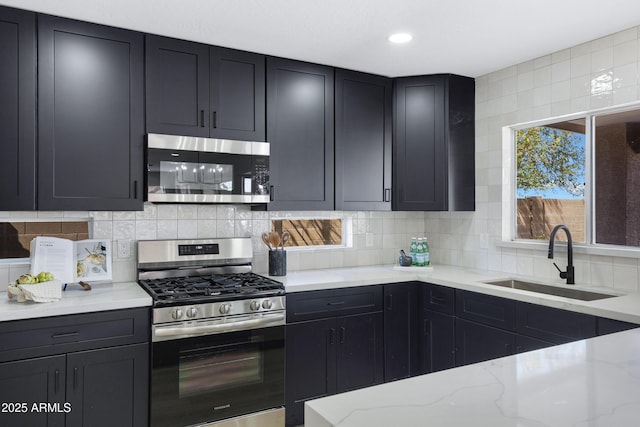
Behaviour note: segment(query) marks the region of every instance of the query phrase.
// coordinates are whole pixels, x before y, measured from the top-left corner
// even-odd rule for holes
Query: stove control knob
[[[253,311],[258,311],[260,308],[260,302],[256,300],[254,300],[250,302],[250,309]]]
[[[192,318],[196,317],[198,313],[198,312],[197,308],[193,307],[189,307],[186,313],[187,317]]]
[[[219,312],[222,314],[229,314],[231,310],[231,304],[227,303],[226,303],[220,305]]]
[[[267,299],[262,302],[262,307],[265,309],[271,309],[273,306],[273,302],[269,299]]]
[[[171,315],[174,320],[178,320],[182,318],[184,313],[183,314],[183,310],[179,308],[176,308],[176,309],[172,311]]]

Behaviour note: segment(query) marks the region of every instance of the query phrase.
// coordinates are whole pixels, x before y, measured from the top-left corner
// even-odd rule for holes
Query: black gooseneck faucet
[[[567,252],[568,250],[567,270],[565,271],[560,270],[560,269],[555,262],[553,264],[560,273],[560,277],[567,280],[566,284],[575,284],[575,275],[573,263],[573,258],[572,237],[570,232],[567,226],[561,224],[556,226],[551,232],[549,241],[548,258],[553,260],[554,254],[554,246],[555,236],[559,229],[563,229],[567,237]]]

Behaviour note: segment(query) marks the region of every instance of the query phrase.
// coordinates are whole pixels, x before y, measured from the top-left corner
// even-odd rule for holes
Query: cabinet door
[[[337,379],[337,391],[342,392],[378,384],[383,381],[383,313],[370,313],[338,318],[337,329],[338,340],[336,373]]]
[[[561,344],[577,340],[589,338],[597,336],[597,317],[582,313],[578,313],[560,309],[522,302],[518,302],[516,308],[517,333],[521,334],[557,344]]]
[[[421,328],[420,351],[420,374],[424,374],[451,368],[455,366],[455,319],[453,316],[429,310],[422,311]]]
[[[508,299],[470,291],[456,290],[455,305],[456,303],[456,316],[480,323],[511,331],[515,331],[516,327],[516,301]]]
[[[553,343],[524,335],[516,334],[516,353],[521,353],[535,350],[549,347],[555,345]]]
[[[67,399],[72,405],[73,409],[67,416],[67,426],[91,426],[96,427],[129,426],[134,427],[148,425],[148,410],[149,356],[148,343],[88,351],[69,354],[67,358]]]
[[[0,157],[0,211],[35,210],[35,185],[36,169],[35,162],[36,130],[36,46],[35,13],[0,7],[0,149],[2,153]]]
[[[143,210],[144,93],[143,86],[143,35],[139,33],[49,16],[41,15],[38,22],[38,101],[39,147],[38,210]]]
[[[210,74],[210,91],[211,137],[219,138],[258,141],[265,141],[265,56],[257,54],[218,47],[213,47],[211,51]]]
[[[286,359],[285,392],[286,422],[287,426],[295,426],[302,425],[304,420],[304,401],[330,395],[336,393],[336,377],[335,373],[336,359],[336,343],[337,335],[335,319],[331,319],[317,320],[290,324],[286,325]]]
[[[0,403],[8,405],[12,405],[26,403],[26,407],[22,406],[14,407],[9,411],[0,410],[0,426],[25,426],[42,427],[65,426],[65,420],[64,406],[65,400],[65,356],[61,355],[10,362],[0,363]],[[41,403],[59,404],[60,412],[53,412],[33,410],[33,404],[38,408]]]
[[[597,329],[598,335],[604,335],[628,330],[640,327],[640,325],[622,321],[612,319],[604,318],[597,318]]]
[[[447,209],[447,166],[445,132],[445,79],[441,76],[426,76],[396,79],[394,90],[395,95],[394,152],[394,174],[393,179],[394,187],[393,210],[425,210],[434,211]]]
[[[162,37],[146,35],[146,98],[147,132],[154,133],[209,137],[209,47],[202,44]]]
[[[267,207],[272,210],[332,210],[334,205],[334,71],[330,67],[269,57],[267,61],[267,139],[271,145],[270,169],[271,193],[272,202]]]
[[[335,128],[335,174],[336,178],[335,187],[336,210],[391,210],[391,161],[392,83],[391,79],[373,75],[344,70],[336,70]]]
[[[418,287],[413,283],[397,283],[384,286],[384,365],[384,378],[386,382],[409,377],[418,373],[418,349],[415,337],[417,308],[418,302],[417,293]]]
[[[456,350],[455,357],[457,366],[465,365],[506,356],[514,354],[515,348],[515,334],[488,326],[458,318],[456,321]]]

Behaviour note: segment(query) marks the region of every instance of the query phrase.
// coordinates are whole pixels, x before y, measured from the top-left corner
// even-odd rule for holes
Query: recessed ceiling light
[[[407,33],[396,33],[388,37],[388,40],[393,43],[406,43],[412,40],[412,35],[411,35]]]

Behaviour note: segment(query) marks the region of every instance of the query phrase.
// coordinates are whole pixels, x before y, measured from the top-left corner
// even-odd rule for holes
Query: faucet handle
[[[559,268],[555,262],[553,264],[555,267],[559,272],[559,274],[560,278],[565,279],[567,278],[568,273],[567,271],[563,271]]]

